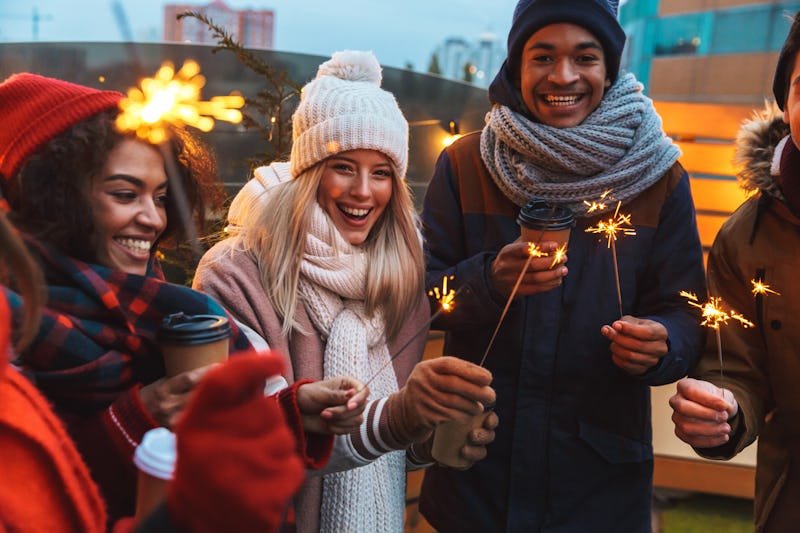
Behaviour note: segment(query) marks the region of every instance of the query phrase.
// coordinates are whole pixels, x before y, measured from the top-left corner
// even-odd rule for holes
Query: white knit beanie
[[[398,167],[401,179],[405,178],[408,161],[408,125],[394,97],[391,93],[380,88],[382,78],[380,65],[372,52],[344,50],[333,54],[331,59],[320,65],[316,77],[303,88],[299,105],[293,115],[293,142],[290,160],[292,178],[296,177],[319,162],[337,153],[358,149],[372,149],[386,154]]]

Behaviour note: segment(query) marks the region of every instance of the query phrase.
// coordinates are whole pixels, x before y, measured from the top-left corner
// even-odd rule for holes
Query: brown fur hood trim
[[[771,175],[770,170],[775,148],[781,139],[790,133],[788,124],[783,123],[782,113],[774,103],[767,103],[764,110],[755,112],[752,118],[744,122],[737,135],[733,163],[741,168],[737,176],[739,186],[750,195],[760,191],[783,201],[783,195]]]

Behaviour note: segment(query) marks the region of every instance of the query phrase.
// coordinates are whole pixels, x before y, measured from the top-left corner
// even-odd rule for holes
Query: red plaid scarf
[[[109,406],[119,394],[139,383],[146,385],[164,376],[163,362],[155,338],[158,327],[165,316],[180,311],[190,314],[206,314],[227,315],[222,307],[209,296],[185,287],[165,282],[157,265],[152,264],[147,276],[134,275],[73,259],[64,255],[52,248],[27,237],[28,247],[39,259],[47,281],[48,301],[37,336],[27,350],[19,356],[17,363],[32,380],[59,408],[79,413],[91,413]],[[250,348],[249,342],[232,321],[231,352]],[[8,292],[12,307],[20,307],[18,295]]]

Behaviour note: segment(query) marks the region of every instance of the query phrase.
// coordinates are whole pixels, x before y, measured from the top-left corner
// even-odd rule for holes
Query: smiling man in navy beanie
[[[446,331],[444,354],[480,362],[523,268],[527,268],[484,363],[492,373],[499,424],[485,458],[466,471],[433,465],[426,471],[419,505],[424,516],[440,532],[502,531],[537,532],[650,532],[653,455],[649,387],[673,382],[683,377],[701,352],[703,333],[697,313],[678,295],[682,289],[705,295],[703,260],[687,174],[678,161],[679,150],[664,133],[651,101],[633,75],[619,70],[626,37],[616,17],[617,3],[600,0],[520,0],[513,15],[506,60],[488,90],[492,107],[483,130],[466,135],[442,151],[426,193],[422,216],[426,250],[428,290],[438,286],[444,276],[469,290],[461,291],[453,310],[438,317],[431,327]],[[535,198],[573,213],[575,218],[565,258],[529,257],[528,243],[522,241],[516,220],[521,208]],[[636,230],[615,242],[616,255],[589,230],[612,217],[618,204]],[[542,239],[540,250],[553,253],[558,244]],[[603,208],[588,209],[604,196]]]

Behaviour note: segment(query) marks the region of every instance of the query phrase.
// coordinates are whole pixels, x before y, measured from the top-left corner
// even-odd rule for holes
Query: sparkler
[[[497,335],[515,295],[533,257],[546,257],[549,255],[540,249],[537,243],[528,242],[528,256],[511,292],[509,296],[496,326],[479,364],[482,367],[495,340]],[[566,242],[554,253],[554,259],[551,268],[560,262],[566,250]]]
[[[718,357],[720,368],[720,377],[722,388],[724,388],[725,379],[724,374],[720,330],[722,326],[727,324],[730,319],[738,321],[743,328],[753,327],[755,325],[743,316],[732,309],[724,310],[721,297],[710,297],[706,303],[699,303],[698,297],[694,293],[686,291],[680,291],[679,295],[688,299],[688,304],[701,310],[703,319],[700,325],[712,328],[715,332]]]
[[[170,188],[179,216],[186,222],[187,236],[192,246],[194,254],[199,258],[202,253],[198,243],[196,231],[176,162],[168,145],[168,124],[176,127],[191,126],[205,132],[212,130],[216,119],[234,123],[242,122],[242,114],[238,109],[244,105],[243,97],[235,94],[214,97],[209,101],[200,101],[200,92],[206,81],[200,73],[200,68],[196,61],[186,60],[177,74],[170,62],[164,62],[153,78],[144,78],[141,82],[141,88],[131,87],[119,105],[121,112],[116,121],[116,128],[122,132],[135,132],[138,137],[149,142],[158,148],[164,160]]]
[[[587,214],[592,213],[599,210],[604,210],[607,205],[602,201],[610,194],[611,190],[605,190],[600,196],[599,201],[594,201],[590,202],[585,200],[583,202],[587,207]]]
[[[631,236],[637,234],[635,229],[630,223],[631,214],[623,214],[619,212],[621,205],[621,201],[619,201],[613,216],[606,220],[600,221],[597,226],[588,228],[584,231],[591,233],[604,234],[607,239],[607,245],[610,249],[611,247],[620,317],[623,315],[621,292],[618,263],[615,243],[620,233],[627,236]],[[583,202],[589,206],[589,211],[605,208],[605,204],[594,202],[591,203]],[[606,191],[601,198],[604,198],[608,191]]]
[[[768,293],[780,296],[780,293],[776,291],[771,289],[769,285],[765,284],[761,280],[752,279],[751,283],[753,287],[752,289],[752,293],[754,296],[761,295],[765,295]]]
[[[364,385],[358,392],[364,389],[420,335],[427,330],[434,320],[439,317],[442,313],[451,311],[455,305],[455,298],[465,286],[461,286],[456,291],[448,287],[448,278],[451,282],[455,276],[443,276],[442,288],[435,287],[427,293],[436,299],[440,305],[439,309],[431,315],[430,319],[401,346],[378,370]]]
[[[209,101],[200,101],[200,92],[206,81],[204,76],[200,75],[200,67],[195,61],[186,60],[177,74],[171,62],[165,62],[153,78],[144,78],[141,82],[141,88],[135,87],[129,89],[126,97],[119,103],[122,113],[118,116],[116,124],[119,131],[135,131],[137,136],[154,144],[165,142],[168,136],[166,125],[170,124],[179,127],[188,125],[207,133],[214,127],[214,119],[235,123],[241,122],[243,114],[239,110],[244,104],[243,96],[236,94],[214,97]]]

